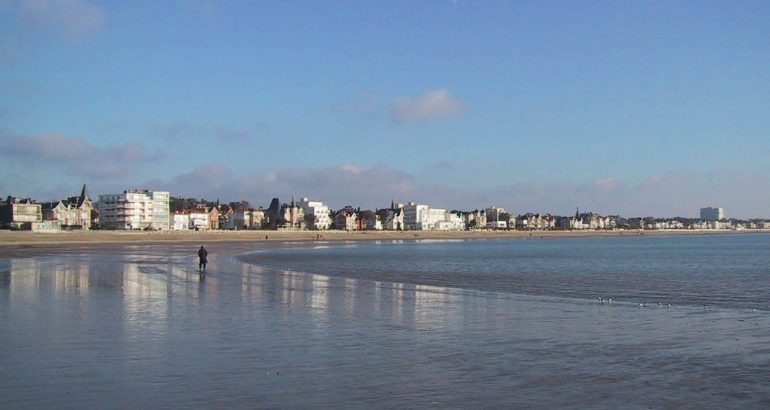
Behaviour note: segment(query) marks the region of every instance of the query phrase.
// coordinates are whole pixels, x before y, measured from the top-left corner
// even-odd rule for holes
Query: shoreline
[[[357,241],[398,240],[410,241],[417,240],[478,240],[501,239],[535,239],[667,236],[766,234],[770,233],[770,229],[755,229],[751,230],[711,230],[589,231],[332,231],[272,231],[265,230],[243,231],[158,231],[138,232],[116,231],[65,231],[53,233],[35,233],[27,231],[0,231],[0,259],[15,257],[25,257],[57,253],[67,250],[77,250],[89,248],[107,248],[134,245],[146,246],[157,245],[176,245],[199,244],[208,245],[235,243],[250,243],[268,247],[282,246],[290,242],[314,243],[318,240],[328,243]]]
[[[128,244],[135,243],[147,244],[169,242],[223,242],[258,241],[262,242],[277,241],[314,241],[320,235],[324,241],[355,240],[401,239],[474,239],[547,237],[551,238],[570,237],[598,237],[700,235],[747,234],[756,233],[770,233],[770,229],[753,229],[749,230],[623,230],[601,231],[523,231],[519,230],[501,231],[341,231],[332,230],[320,231],[267,230],[227,231],[223,230],[197,231],[64,231],[52,233],[35,233],[27,231],[18,231],[0,230],[0,246],[35,245],[58,245],[112,243]]]

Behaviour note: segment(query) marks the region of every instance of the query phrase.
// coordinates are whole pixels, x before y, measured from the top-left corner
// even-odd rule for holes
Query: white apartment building
[[[170,229],[170,223],[171,219],[170,210],[170,193],[166,191],[148,191],[153,202],[153,216],[152,227],[153,229],[164,230]]]
[[[707,207],[700,209],[700,219],[706,221],[719,221],[725,219],[724,208]]]
[[[207,230],[210,228],[209,221],[209,213],[204,210],[186,210],[172,213],[172,224],[170,229],[177,230]]]
[[[302,198],[300,205],[303,210],[305,216],[312,215],[313,217],[313,226],[307,226],[311,229],[322,230],[326,230],[330,228],[332,223],[329,208],[320,201],[311,201],[307,198]]]
[[[424,230],[423,225],[424,215],[430,207],[427,205],[420,205],[410,202],[403,206],[404,216],[404,224],[406,230]]]
[[[176,212],[172,214],[172,221],[171,230],[189,230],[190,221],[189,214],[182,212]]]
[[[170,228],[170,217],[169,192],[163,191],[135,190],[127,190],[120,194],[110,194],[100,195],[98,204],[100,225],[101,229],[131,230],[152,229],[164,230]]]
[[[435,208],[431,208],[427,205],[419,205],[411,201],[403,207],[404,217],[404,224],[407,230],[465,230],[465,223],[461,216],[446,211],[446,209]]]
[[[446,220],[449,224],[449,230],[461,231],[466,229],[465,220],[461,214],[457,213],[448,212],[446,215]]]

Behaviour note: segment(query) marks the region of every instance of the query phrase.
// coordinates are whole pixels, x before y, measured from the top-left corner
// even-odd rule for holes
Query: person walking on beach
[[[206,267],[207,261],[207,255],[208,253],[206,249],[205,249],[202,245],[198,251],[199,261],[199,270],[200,272],[204,272]]]

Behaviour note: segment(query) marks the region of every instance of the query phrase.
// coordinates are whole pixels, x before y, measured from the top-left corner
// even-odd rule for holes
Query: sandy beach
[[[159,244],[180,243],[201,244],[235,242],[256,243],[268,243],[278,247],[281,242],[312,241],[319,239],[326,241],[406,240],[419,239],[477,239],[530,238],[605,237],[663,236],[676,235],[713,235],[770,233],[770,229],[738,230],[663,230],[641,231],[636,230],[624,231],[619,230],[609,231],[433,231],[289,231],[262,230],[240,231],[160,231],[138,232],[116,231],[65,231],[54,233],[40,233],[0,230],[0,249],[6,257],[54,252],[56,247],[77,248],[86,245],[92,246],[130,244]]]

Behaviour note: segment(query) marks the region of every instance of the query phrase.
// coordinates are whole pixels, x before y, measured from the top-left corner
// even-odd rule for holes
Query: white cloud
[[[466,107],[464,103],[456,98],[446,89],[429,90],[416,98],[406,98],[395,101],[391,107],[391,117],[393,121],[398,123],[428,120],[438,118],[446,118],[459,116],[466,111]]]
[[[19,7],[19,15],[22,21],[36,29],[61,35],[66,41],[76,41],[89,37],[102,29],[105,23],[105,15],[101,8],[85,0],[23,0]]]
[[[14,161],[24,166],[32,164],[41,164],[46,167],[60,168],[78,175],[104,179],[109,178],[119,178],[127,176],[129,166],[149,159],[142,144],[135,142],[130,142],[122,145],[103,148],[91,144],[82,138],[76,137],[69,137],[58,134],[41,134],[30,136],[21,136],[3,135],[0,141],[0,157],[4,157],[9,161]]]

